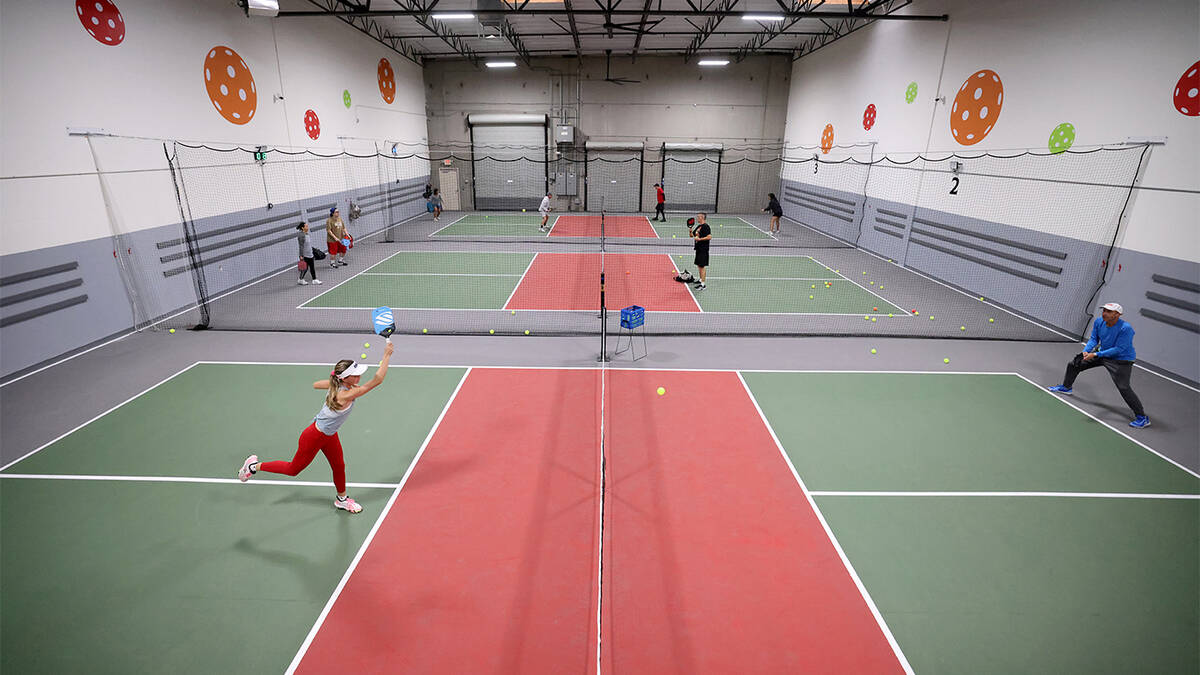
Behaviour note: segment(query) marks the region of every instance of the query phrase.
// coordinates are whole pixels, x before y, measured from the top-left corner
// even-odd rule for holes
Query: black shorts
[[[709,252],[707,248],[703,249],[696,249],[694,263],[697,267],[707,267],[709,264]]]

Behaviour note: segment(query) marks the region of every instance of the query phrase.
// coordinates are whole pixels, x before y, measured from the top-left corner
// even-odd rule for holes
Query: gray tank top
[[[319,431],[328,436],[336,434],[349,415],[354,403],[353,400],[339,411],[334,411],[329,408],[327,404],[322,406],[322,408],[314,419],[315,425]],[[344,391],[349,389],[348,387],[341,387],[338,389]]]

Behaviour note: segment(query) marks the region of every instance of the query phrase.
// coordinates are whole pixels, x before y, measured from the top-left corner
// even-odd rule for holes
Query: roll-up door
[[[588,142],[585,146],[587,162],[587,188],[585,208],[590,211],[603,210],[616,213],[637,213],[640,209],[640,191],[642,176],[643,144]]]
[[[479,210],[509,210],[523,208],[536,208],[547,189],[547,153],[546,149],[547,117],[543,115],[470,114],[468,118],[472,141],[475,208]]]
[[[715,212],[716,208],[722,146],[709,144],[668,144],[664,145],[663,185],[666,193],[666,205],[668,211],[696,211]]]

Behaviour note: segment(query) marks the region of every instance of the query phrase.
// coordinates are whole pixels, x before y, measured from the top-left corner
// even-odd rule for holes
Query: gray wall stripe
[[[877,226],[873,226],[874,230],[898,239],[904,239],[904,235],[896,232],[892,230],[881,228]]]
[[[79,267],[78,261],[70,262],[12,275],[0,277],[0,286],[8,285],[74,270]]]
[[[1062,268],[1008,253],[1000,251],[977,244],[963,241],[936,232],[914,227],[911,232],[975,250],[1029,266],[1059,275],[1063,272]]]
[[[1153,282],[1193,292],[1200,292],[1200,284],[1193,282],[1174,278],[1159,274],[1152,274],[1151,278]]]
[[[1200,304],[1164,295],[1151,291],[1147,291],[1145,297],[1151,300],[1186,310],[1191,312],[1200,314]]]
[[[1144,317],[1180,328],[1187,330],[1194,333],[1200,333],[1200,323],[1190,322],[1157,312],[1150,309],[1142,308],[1138,311]]]
[[[909,242],[985,266],[1010,275],[1029,280],[1044,286],[1058,288],[1058,282],[1046,279],[1018,270],[1013,269],[981,258],[952,250],[933,243],[910,237]]]
[[[43,296],[48,295],[68,289],[80,286],[84,283],[82,278],[76,278],[67,281],[1,298],[0,299],[0,307],[6,306]]]
[[[915,222],[991,241],[1027,251],[1066,260],[1067,253],[1044,248],[1021,242],[959,228],[918,217],[913,217]]]
[[[247,228],[274,222],[287,218],[298,218],[301,214],[300,209],[290,212],[213,230],[196,235],[195,240],[200,240],[238,231],[243,231]],[[163,249],[181,245],[186,241],[183,237],[156,243],[157,248]]]
[[[63,300],[43,307],[28,311],[23,313],[0,318],[0,327],[4,327],[55,312],[70,306],[81,304],[88,300],[88,296],[85,294]]]

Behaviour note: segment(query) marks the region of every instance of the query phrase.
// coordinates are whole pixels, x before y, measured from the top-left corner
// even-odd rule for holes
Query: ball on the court
[[[524,332],[525,335],[529,335],[530,334],[530,330],[526,329]]]
[[[913,309],[912,312],[912,314],[917,315],[919,315],[919,311],[915,309]]]
[[[980,301],[984,301],[984,297],[981,296],[979,299]]]
[[[879,310],[878,307],[873,307],[872,310],[876,312],[880,311]]]
[[[870,317],[866,315],[863,316],[864,320],[870,320]]]
[[[814,295],[810,295],[809,297],[810,299],[814,299],[815,296]]]
[[[943,361],[944,364],[948,364],[950,361],[950,359],[948,358],[944,358]]]
[[[868,272],[864,271],[861,273],[865,276],[867,273]]]
[[[365,342],[364,344],[364,348],[370,348],[370,344],[369,342]]]
[[[872,281],[868,283],[870,283],[870,285],[874,285],[874,282]]]
[[[525,213],[526,211],[527,210],[523,208],[522,211],[522,213]]]
[[[367,358],[367,354],[363,353],[360,356],[360,358],[365,359]]]
[[[495,332],[495,330],[493,329],[489,329],[489,334],[494,334]]]
[[[880,285],[879,288],[881,290],[883,290],[884,286],[882,285]]]
[[[931,321],[935,319],[936,318],[932,315],[930,315],[929,318]]]
[[[876,317],[871,317],[870,321],[875,322],[877,321]]]
[[[960,326],[960,331],[964,331],[966,330],[965,326]]]
[[[665,395],[666,391],[665,388],[660,386],[656,390],[658,395],[663,396],[661,395]]]
[[[870,351],[871,354],[876,354],[877,352],[878,351],[874,348],[873,347]]]
[[[422,333],[428,333],[428,329],[427,328],[423,328],[422,331]]]
[[[631,271],[627,270],[626,273],[627,275],[631,274]]]
[[[176,332],[174,328],[170,328],[172,329],[169,329],[169,333],[174,334]]]
[[[814,289],[816,288],[814,283],[812,286],[811,284],[811,288]]]
[[[994,323],[994,318],[989,318],[989,323]]]
[[[894,314],[890,313],[888,315],[889,318],[892,318]]]
[[[676,238],[676,234],[675,236],[673,233],[672,238]]]

